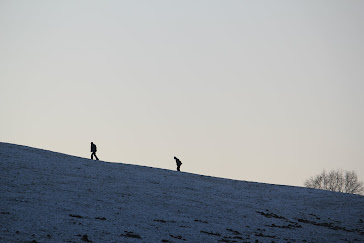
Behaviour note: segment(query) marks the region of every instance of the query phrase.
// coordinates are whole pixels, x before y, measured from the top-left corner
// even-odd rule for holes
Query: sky
[[[97,144],[99,160],[141,165],[176,170],[174,155],[182,161],[181,171],[220,177],[277,184],[302,186],[304,180],[325,170],[339,169],[356,171],[360,179],[364,181],[364,67],[364,14],[364,2],[359,0],[271,1],[198,0],[194,1],[147,0],[127,1],[20,1],[0,0],[0,141],[30,146],[83,157],[90,158],[90,142]]]

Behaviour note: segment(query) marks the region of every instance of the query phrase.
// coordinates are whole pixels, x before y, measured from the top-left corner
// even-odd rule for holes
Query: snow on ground
[[[28,147],[4,143],[0,144],[0,242],[185,242],[364,242],[364,197],[362,196],[296,187],[274,185],[217,178],[193,174],[133,165],[96,161]]]

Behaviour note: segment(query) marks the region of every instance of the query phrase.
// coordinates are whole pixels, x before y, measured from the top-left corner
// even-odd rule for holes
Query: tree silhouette
[[[328,173],[324,170],[321,174],[311,177],[304,182],[304,186],[310,188],[321,189],[339,192],[355,194],[364,194],[364,189],[363,182],[359,181],[357,174],[353,171],[332,170]]]

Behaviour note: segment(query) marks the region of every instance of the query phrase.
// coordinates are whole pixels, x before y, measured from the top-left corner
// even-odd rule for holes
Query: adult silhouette
[[[98,160],[99,160],[97,156],[96,155],[97,148],[95,144],[92,142],[91,143],[91,149],[92,155],[91,153],[91,158],[92,160],[94,155],[97,161]]]
[[[177,171],[180,171],[180,167],[182,164],[182,162],[176,157],[173,158],[176,160],[177,167]]]

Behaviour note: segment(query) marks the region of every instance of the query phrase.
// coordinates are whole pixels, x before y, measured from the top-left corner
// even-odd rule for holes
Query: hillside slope
[[[209,177],[187,173],[125,164],[96,161],[28,147],[4,143],[0,143],[0,242],[165,242],[302,242],[343,242],[364,241],[364,197],[361,196],[295,187],[274,185]]]

